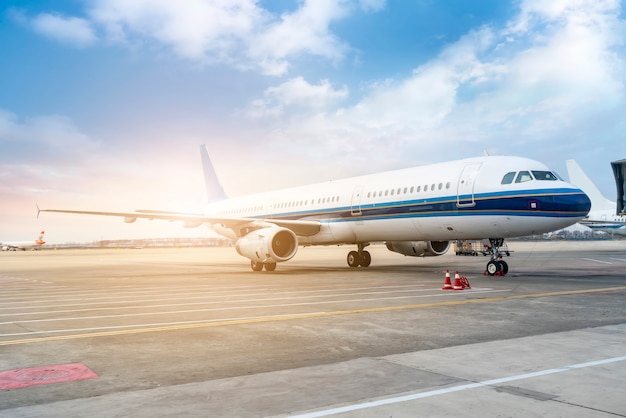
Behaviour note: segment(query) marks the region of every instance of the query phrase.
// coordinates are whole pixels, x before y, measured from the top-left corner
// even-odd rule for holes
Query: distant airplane
[[[42,245],[46,243],[43,240],[45,231],[41,231],[38,238],[31,241],[20,241],[4,242],[0,242],[0,249],[3,251],[10,251],[25,250],[29,249],[30,250],[34,250],[38,249]]]
[[[347,262],[350,267],[369,267],[372,255],[364,249],[373,242],[385,242],[388,249],[409,256],[440,256],[447,252],[451,240],[473,240],[489,238],[493,252],[486,268],[488,275],[504,275],[509,270],[499,251],[505,238],[550,232],[572,225],[582,219],[590,210],[590,200],[581,190],[565,182],[541,163],[521,157],[486,156],[392,171],[227,199],[212,165],[206,147],[202,145],[201,152],[209,202],[203,214],[178,213],[140,209],[134,212],[112,212],[48,209],[39,211],[124,217],[125,222],[134,222],[138,218],[183,221],[187,227],[204,225],[233,240],[237,253],[251,260],[252,271],[273,271],[278,263],[290,260],[296,253],[299,246],[353,244],[358,250],[348,252]]]
[[[602,231],[613,234],[626,236],[626,216],[623,214],[617,214],[617,203],[606,198],[602,195],[600,191],[586,174],[575,160],[567,160],[566,164],[570,182],[583,190],[589,197],[591,201],[591,209],[587,217],[578,222],[592,229]]]

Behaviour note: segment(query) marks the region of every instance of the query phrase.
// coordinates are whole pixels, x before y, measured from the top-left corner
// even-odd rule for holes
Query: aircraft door
[[[470,207],[475,206],[474,191],[475,181],[482,163],[472,163],[466,165],[463,169],[459,178],[457,186],[457,207]]]
[[[352,195],[351,204],[351,215],[354,216],[359,216],[362,214],[361,207],[361,195],[363,187],[361,186],[357,186],[354,190]]]

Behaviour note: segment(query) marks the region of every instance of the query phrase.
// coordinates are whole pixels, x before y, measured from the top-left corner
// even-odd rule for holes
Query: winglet
[[[36,202],[37,214],[37,218],[38,220],[41,210]]]
[[[207,197],[209,203],[227,199],[228,198],[221,185],[218,179],[209,156],[206,145],[202,145],[200,146],[204,174]]]

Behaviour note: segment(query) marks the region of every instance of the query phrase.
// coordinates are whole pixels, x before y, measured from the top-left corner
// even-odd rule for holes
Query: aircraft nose
[[[560,206],[562,211],[574,216],[578,216],[581,218],[585,217],[589,212],[591,208],[591,201],[589,197],[582,190],[572,186],[573,192],[570,194],[564,195],[559,198],[560,202]]]

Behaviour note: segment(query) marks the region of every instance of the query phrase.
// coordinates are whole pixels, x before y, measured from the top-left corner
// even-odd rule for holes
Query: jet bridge
[[[611,164],[615,179],[617,191],[617,200],[616,198],[617,214],[622,215],[626,212],[625,208],[626,204],[626,159],[622,159],[617,161],[611,162]]]

